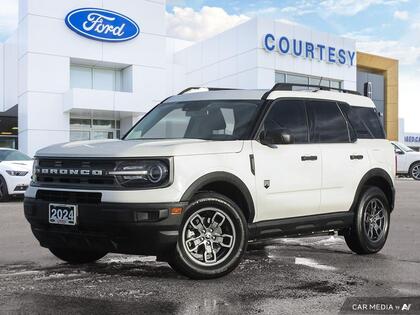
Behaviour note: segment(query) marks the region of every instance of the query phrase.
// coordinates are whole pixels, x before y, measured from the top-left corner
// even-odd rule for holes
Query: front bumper
[[[23,176],[11,176],[7,174],[4,174],[3,176],[6,182],[8,190],[9,195],[11,195],[24,194],[30,183],[31,179],[31,175],[28,173],[27,175]]]
[[[174,207],[185,208],[186,203],[153,203],[149,204],[141,203],[134,204],[130,203],[78,203],[78,210],[77,226],[67,226],[48,223],[48,213],[49,203],[54,201],[42,200],[34,198],[24,198],[24,215],[31,225],[32,232],[39,242],[41,246],[49,248],[54,247],[101,251],[117,253],[164,256],[170,253],[176,244],[178,237],[178,229],[181,223],[182,215],[170,215],[170,209]],[[71,204],[75,203],[65,202]]]

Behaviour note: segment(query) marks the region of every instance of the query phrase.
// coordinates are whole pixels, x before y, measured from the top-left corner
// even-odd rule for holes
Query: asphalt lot
[[[209,281],[193,281],[177,275],[166,263],[155,262],[154,257],[115,255],[109,255],[94,264],[72,267],[53,257],[48,251],[37,244],[23,215],[22,203],[18,201],[0,204],[0,314],[87,314],[176,313],[180,314],[213,313],[225,314],[230,313],[246,314],[255,313],[282,314],[334,314],[338,313],[346,297],[355,296],[361,297],[374,296],[420,296],[420,183],[409,180],[397,180],[397,206],[391,217],[391,229],[386,247],[377,255],[357,256],[348,250],[342,238],[334,236],[316,237],[296,239],[280,239],[251,245],[243,261],[235,272],[223,278]]]

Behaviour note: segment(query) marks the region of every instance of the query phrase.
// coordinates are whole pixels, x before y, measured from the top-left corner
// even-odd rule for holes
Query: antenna
[[[321,83],[322,83],[323,78],[321,75],[318,86],[321,87]]]

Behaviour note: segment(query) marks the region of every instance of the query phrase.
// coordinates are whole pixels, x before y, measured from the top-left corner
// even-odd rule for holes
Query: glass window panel
[[[93,131],[92,134],[92,140],[110,139],[113,139],[114,137],[114,132],[112,131]]]
[[[70,141],[76,141],[89,140],[90,138],[90,132],[88,131],[81,131],[71,130],[70,133]]]
[[[331,80],[330,83],[331,88],[333,88],[340,89],[341,87],[341,82],[339,81]]]
[[[274,104],[267,116],[264,122],[264,130],[277,129],[282,129],[286,132],[292,135],[294,139],[294,143],[299,144],[304,143],[308,143],[308,131],[307,120],[304,102],[299,100],[292,100],[288,101],[281,101]]]
[[[122,85],[122,71],[120,70],[116,70],[115,73],[115,91],[120,91],[124,90],[122,88],[123,83]]]
[[[113,120],[95,119],[93,119],[93,128],[98,129],[111,129],[115,128],[115,121]]]
[[[373,100],[384,101],[385,97],[385,83],[384,76],[380,74],[376,74],[370,73],[368,75],[368,81],[372,83],[372,98]]]
[[[287,79],[287,83],[302,84],[303,84],[307,85],[309,82],[309,78],[307,76],[303,76],[297,75],[287,74],[286,81]]]
[[[8,148],[17,149],[17,138],[9,137],[0,137],[0,147],[3,148]]]
[[[70,69],[70,87],[73,88],[79,88],[92,89],[92,69],[88,67],[75,66],[71,66]]]
[[[180,138],[219,140],[230,140],[243,139],[250,131],[250,123],[257,111],[257,107],[261,104],[261,101],[235,101],[210,100],[206,101],[199,101],[172,103],[165,103],[161,104],[155,108],[135,126],[127,136],[128,140],[155,138],[163,139]]]
[[[381,139],[385,138],[385,134],[378,115],[377,111],[373,108],[361,107],[351,106],[347,112],[347,115],[349,119],[351,124],[355,131],[358,138],[361,139],[369,139],[374,138]]]
[[[110,69],[95,69],[94,67],[93,72],[93,89],[104,90],[115,90],[115,71]]]
[[[310,112],[310,118],[312,122],[311,138],[311,142],[316,143],[347,143],[350,141],[349,137],[349,133],[346,122],[339,108],[335,102],[321,101],[309,101],[308,104]]]
[[[70,121],[70,126],[72,129],[76,129],[83,128],[83,129],[90,128],[91,126],[91,119],[77,118],[71,118]]]
[[[275,75],[275,82],[278,83],[286,83],[286,75],[283,73],[276,72]]]

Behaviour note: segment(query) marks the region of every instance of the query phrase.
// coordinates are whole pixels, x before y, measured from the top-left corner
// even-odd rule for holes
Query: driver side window
[[[304,102],[301,100],[280,100],[282,101],[275,102],[270,109],[265,119],[263,126],[264,130],[279,129],[283,129],[285,132],[290,134],[294,139],[294,144],[304,144],[309,142],[309,138],[308,125],[306,111]]]

